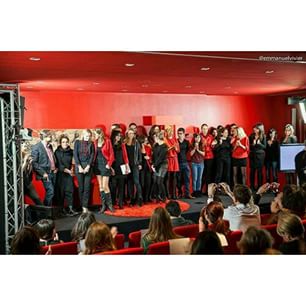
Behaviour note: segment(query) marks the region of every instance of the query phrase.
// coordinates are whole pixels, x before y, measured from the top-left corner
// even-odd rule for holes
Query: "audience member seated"
[[[38,233],[40,240],[40,245],[42,246],[55,244],[63,242],[59,240],[58,235],[55,228],[55,224],[53,220],[49,219],[42,219],[35,225],[35,229]]]
[[[277,233],[283,238],[283,242],[279,248],[282,254],[305,254],[306,248],[305,250],[305,245],[304,234],[305,230],[301,220],[297,215],[289,213],[280,213],[277,225]]]
[[[222,247],[227,246],[228,246],[228,241],[227,243],[226,235],[228,234],[229,230],[227,223],[223,221],[224,209],[222,203],[215,201],[211,202],[207,205],[207,206],[202,209],[199,220],[199,232],[202,232],[206,230],[211,230],[215,232],[219,238],[221,243]]]
[[[240,254],[258,255],[263,254],[261,255],[274,254],[278,254],[280,253],[276,250],[272,249],[273,242],[274,242],[272,237],[271,235],[267,230],[258,228],[253,226],[250,226],[245,232],[242,237],[240,241],[238,243],[238,247],[240,251]]]
[[[199,233],[196,239],[193,243],[191,251],[191,254],[196,255],[220,255],[224,253],[223,250],[220,240],[216,233],[212,231],[204,231]]]
[[[31,227],[29,226],[25,226],[16,233],[13,238],[11,244],[11,254],[16,255],[27,255],[40,254],[40,245],[38,233]]]
[[[186,225],[193,224],[193,221],[191,220],[186,219],[181,216],[181,209],[178,202],[172,200],[168,202],[165,207],[167,211],[170,215],[171,223],[172,223],[172,227],[174,227]]]
[[[85,251],[79,254],[91,255],[90,254],[102,253],[104,252],[116,250],[115,242],[113,237],[117,234],[114,231],[112,234],[112,232],[108,226],[102,222],[93,222],[89,227],[86,234],[85,239]]]
[[[72,230],[71,234],[72,240],[78,242],[78,252],[84,252],[85,250],[85,239],[86,233],[89,227],[92,223],[96,222],[96,218],[92,212],[87,212],[81,214],[78,219]]]
[[[260,211],[258,206],[253,203],[252,193],[249,187],[245,185],[236,184],[232,193],[230,187],[225,183],[218,184],[222,187],[225,194],[231,197],[233,204],[224,210],[224,218],[230,222],[230,227],[231,231],[240,230],[244,232],[249,226],[260,226],[261,222],[260,217]]]
[[[146,234],[142,237],[141,242],[141,247],[145,248],[144,249],[145,254],[150,244],[158,242],[168,241],[169,239],[173,239],[180,238],[180,237],[176,235],[173,231],[171,222],[170,217],[167,211],[162,207],[157,207],[154,211],[151,217],[149,225],[149,228]]]

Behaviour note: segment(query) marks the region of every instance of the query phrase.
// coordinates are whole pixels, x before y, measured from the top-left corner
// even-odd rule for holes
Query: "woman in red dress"
[[[168,157],[167,155],[168,163],[168,171],[167,188],[168,194],[170,199],[177,199],[176,192],[176,173],[179,172],[178,154],[180,150],[179,145],[173,131],[173,129],[170,125],[165,128],[166,134],[166,141],[165,141],[168,146]]]

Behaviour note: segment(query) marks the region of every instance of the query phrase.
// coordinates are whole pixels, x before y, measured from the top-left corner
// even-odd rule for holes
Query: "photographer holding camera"
[[[245,231],[249,226],[260,226],[261,222],[260,217],[260,211],[258,206],[253,203],[252,193],[249,187],[239,184],[235,185],[233,192],[231,190],[228,184],[224,183],[217,184],[209,184],[209,192],[208,203],[212,202],[214,198],[216,190],[219,188],[227,195],[233,200],[233,204],[228,207],[224,209],[224,219],[229,221],[230,225],[230,228],[232,231],[239,230]]]

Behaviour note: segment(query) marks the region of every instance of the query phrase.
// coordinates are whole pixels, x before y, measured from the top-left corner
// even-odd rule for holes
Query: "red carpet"
[[[115,206],[115,212],[113,213],[109,212],[111,211],[106,211],[105,214],[113,216],[122,217],[150,217],[156,207],[161,207],[159,206],[165,207],[166,203],[157,204],[152,202],[144,204],[141,208],[136,205],[137,206],[129,207],[125,206],[124,209],[118,209],[118,206]],[[185,211],[189,209],[190,205],[186,202],[178,201],[179,204],[182,211]]]

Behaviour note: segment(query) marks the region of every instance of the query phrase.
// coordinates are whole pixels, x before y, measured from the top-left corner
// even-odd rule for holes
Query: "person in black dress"
[[[250,162],[250,177],[251,189],[253,190],[257,190],[255,187],[255,178],[257,172],[257,185],[258,187],[262,185],[263,183],[263,176],[262,172],[264,164],[265,159],[266,139],[264,132],[263,124],[262,124],[257,123],[253,128],[253,132],[250,136],[249,138],[250,148],[250,156],[249,154]]]
[[[164,132],[162,131],[153,135],[155,143],[153,149],[152,160],[153,180],[154,184],[152,194],[155,195],[156,200],[159,201],[165,202],[166,198],[166,192],[164,182],[164,178],[167,173],[168,169],[168,160],[167,156],[168,148],[164,141]]]
[[[77,214],[77,212],[73,210],[73,189],[74,191],[73,180],[74,172],[72,167],[73,151],[69,145],[69,138],[65,135],[61,135],[59,139],[59,145],[55,152],[56,163],[58,170],[55,186],[55,195],[57,202],[58,206],[62,208],[63,213],[68,215],[73,216]],[[68,208],[68,213],[64,207],[64,202],[66,199]]]
[[[111,135],[111,140],[113,148],[114,154],[114,161],[111,168],[112,172],[111,183],[110,183],[112,198],[112,202],[115,203],[118,195],[118,204],[120,209],[123,209],[124,194],[124,190],[126,175],[128,174],[129,164],[126,148],[122,141],[122,136],[120,131],[113,131]]]
[[[90,196],[91,189],[92,167],[93,162],[95,153],[94,146],[92,140],[92,132],[88,129],[83,131],[82,140],[76,140],[74,146],[74,150],[75,170],[78,183],[80,203],[81,207],[83,208],[83,212],[88,212],[88,207]]]
[[[140,183],[139,171],[142,169],[142,161],[141,148],[136,136],[134,129],[128,129],[126,136],[125,142],[131,173],[128,174],[127,182],[128,186],[128,192],[131,200],[130,205],[136,204],[136,200],[138,206],[142,206],[143,200],[142,195],[142,191]],[[136,190],[136,196],[135,193],[135,188]]]
[[[266,175],[266,179],[267,183],[278,182],[278,171],[279,157],[279,153],[280,149],[279,142],[277,139],[277,134],[275,129],[271,128],[268,133],[267,138],[267,144],[265,158]],[[272,175],[272,181],[271,178],[271,173]]]
[[[231,144],[229,136],[228,137],[229,133],[227,129],[223,127],[222,127],[218,130],[218,134],[215,141],[213,142],[214,148],[214,152],[216,167],[216,176],[215,181],[217,184],[222,182],[226,182],[229,186],[230,182],[231,159]]]
[[[109,181],[112,174],[111,168],[114,161],[114,154],[112,144],[110,140],[105,136],[104,131],[100,128],[96,128],[95,133],[96,139],[94,143],[95,149],[94,168],[94,172],[97,177],[100,193],[102,203],[102,207],[99,213],[103,214],[107,208],[112,212],[114,212],[111,194],[109,186]]]

